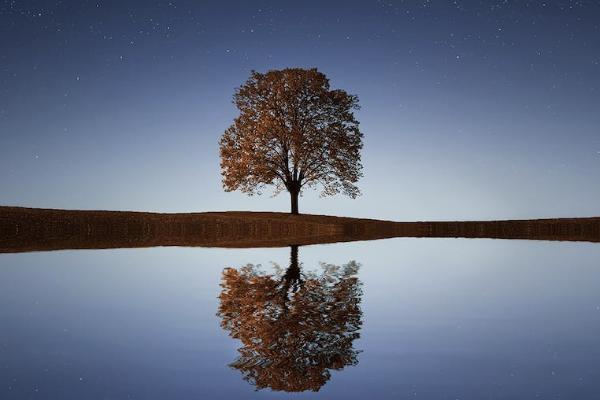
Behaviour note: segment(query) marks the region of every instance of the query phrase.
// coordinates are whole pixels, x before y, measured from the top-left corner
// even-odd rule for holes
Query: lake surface
[[[299,247],[300,274],[290,274],[290,249],[147,248],[143,249],[57,251],[0,255],[0,399],[245,399],[249,398],[398,399],[597,399],[600,389],[600,245],[588,243],[470,239],[399,239]]]

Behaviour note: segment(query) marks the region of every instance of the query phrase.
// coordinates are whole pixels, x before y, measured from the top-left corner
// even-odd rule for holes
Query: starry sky
[[[300,200],[300,212],[405,220],[501,219],[600,215],[600,3],[593,1],[215,1],[1,1],[0,8],[0,204],[56,208],[134,210],[168,212],[223,210],[289,210],[288,194],[253,196],[222,191],[217,141],[236,115],[231,95],[253,70],[263,71],[287,67],[316,67],[330,78],[331,85],[359,96],[362,109],[356,113],[364,134],[362,196],[354,201],[340,196],[320,199],[317,192],[307,192]]]

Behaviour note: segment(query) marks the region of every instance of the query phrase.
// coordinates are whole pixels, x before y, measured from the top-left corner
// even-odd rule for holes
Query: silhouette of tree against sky
[[[229,366],[240,371],[245,379],[258,389],[269,388],[276,391],[299,392],[308,390],[317,391],[330,379],[330,371],[358,364],[358,350],[353,349],[353,341],[358,338],[362,320],[360,305],[362,290],[357,275],[359,264],[353,261],[341,266],[321,263],[321,273],[312,272],[302,273],[298,261],[298,246],[292,246],[290,265],[285,272],[275,264],[276,273],[271,275],[265,274],[260,267],[249,264],[238,269],[226,268],[223,272],[218,315],[221,319],[221,327],[229,332],[230,337],[241,340],[243,347],[238,349],[239,357]]]
[[[250,195],[258,193],[267,185],[275,185],[275,195],[284,190],[290,193],[292,214],[298,214],[298,197],[304,188],[321,186],[323,196],[342,193],[354,198],[361,193],[355,184],[362,175],[360,156],[363,136],[352,111],[359,109],[357,96],[349,94],[342,90],[331,90],[327,77],[316,69],[287,68],[282,70],[273,70],[263,74],[252,70],[250,78],[234,93],[234,102],[239,110],[239,115],[221,137],[220,144],[221,169],[223,177],[223,186],[226,191],[240,190]]]

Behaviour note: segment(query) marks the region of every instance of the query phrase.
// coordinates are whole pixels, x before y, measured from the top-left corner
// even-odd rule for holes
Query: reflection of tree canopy
[[[274,275],[267,275],[257,266],[249,264],[239,269],[227,268],[223,272],[218,316],[222,318],[221,325],[234,338],[241,340],[243,347],[239,349],[239,358],[229,366],[241,371],[245,379],[260,389],[268,387],[274,390],[293,392],[308,390],[318,391],[330,378],[330,370],[339,370],[348,365],[356,365],[358,352],[352,348],[353,341],[358,337],[361,324],[361,311],[359,306],[361,293],[360,283],[356,276],[359,266],[354,260],[343,266],[321,263],[322,271],[318,274],[313,272],[300,275],[297,259],[297,249],[292,249],[292,264],[285,273],[278,267]]]

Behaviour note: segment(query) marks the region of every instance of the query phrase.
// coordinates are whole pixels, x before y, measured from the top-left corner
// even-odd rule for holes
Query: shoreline
[[[273,212],[247,212],[241,211],[186,213],[159,213],[123,211],[67,210],[0,206],[0,253],[9,253],[73,249],[97,249],[169,246],[241,248],[262,247],[286,247],[292,245],[307,245],[403,237],[436,238],[482,238],[600,242],[600,217],[483,221],[428,221],[402,222],[357,218],[305,214],[297,215]]]

